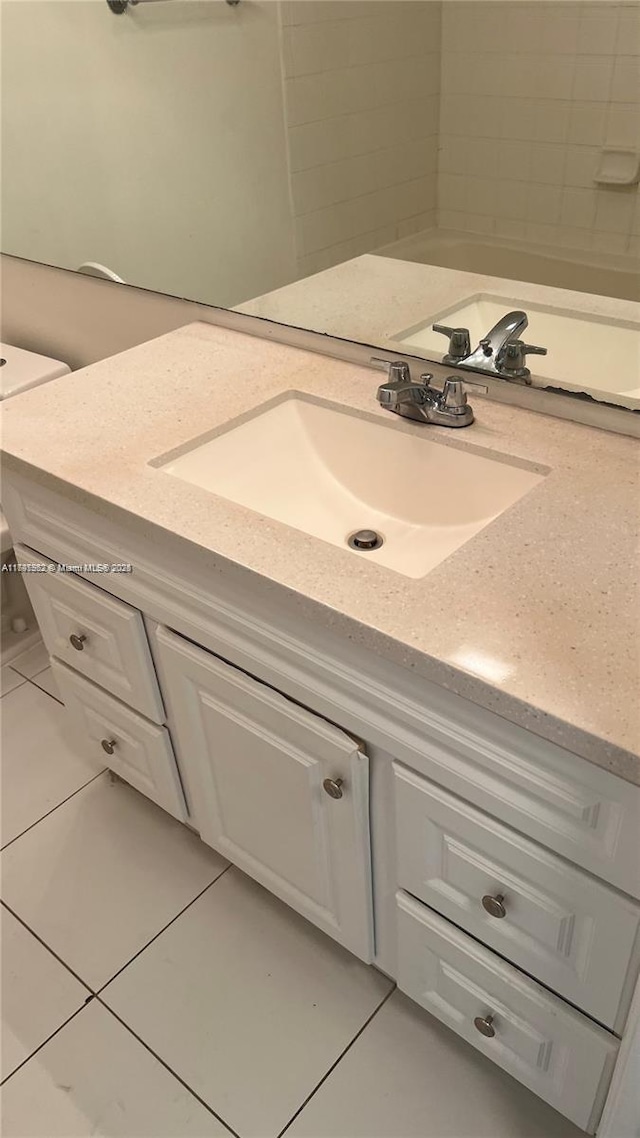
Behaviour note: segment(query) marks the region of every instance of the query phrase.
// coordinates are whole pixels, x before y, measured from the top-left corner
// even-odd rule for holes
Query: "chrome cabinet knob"
[[[117,746],[117,741],[113,739],[101,739],[101,745],[102,749],[109,755],[113,755]]]
[[[477,1031],[486,1038],[493,1038],[496,1034],[495,1028],[493,1026],[493,1015],[486,1015],[488,1016],[474,1018],[474,1025]]]
[[[342,778],[332,779],[328,778],[323,781],[323,788],[330,797],[337,800],[343,798],[343,792],[342,788],[344,780]]]
[[[485,894],[482,898],[482,906],[489,915],[495,918],[504,918],[506,915],[506,908],[504,904],[504,897],[501,893],[495,896]]]
[[[87,640],[87,636],[84,634],[70,634],[69,641],[73,648],[78,651],[82,651],[84,649],[84,645]]]

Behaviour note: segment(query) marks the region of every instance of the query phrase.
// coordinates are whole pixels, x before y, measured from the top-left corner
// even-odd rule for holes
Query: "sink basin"
[[[347,550],[353,556],[365,558],[413,578],[422,577],[540,482],[545,473],[509,459],[438,442],[429,436],[430,426],[400,431],[397,423],[366,419],[292,392],[279,401],[258,409],[253,416],[213,437],[193,441],[179,453],[157,459],[152,463],[170,475]],[[380,548],[365,552],[348,548],[347,537],[362,529],[375,530],[384,540]]]
[[[427,320],[399,332],[392,338],[404,346],[428,351],[431,358],[440,358],[446,350],[447,339],[432,330],[433,322],[469,328],[472,348],[507,311],[521,309],[527,313],[530,322],[523,337],[527,342],[548,348],[547,356],[531,356],[527,359],[535,384],[589,392],[596,397],[640,407],[640,326],[629,322],[605,319],[515,299],[478,294],[436,313]]]

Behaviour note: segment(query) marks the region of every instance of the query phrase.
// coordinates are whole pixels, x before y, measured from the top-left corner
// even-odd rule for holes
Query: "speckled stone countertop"
[[[634,782],[640,783],[640,542],[640,450],[635,440],[480,398],[473,400],[477,423],[464,431],[406,423],[379,408],[374,397],[379,375],[372,370],[198,322],[4,402],[2,439],[6,472],[54,476],[65,484],[68,498],[92,496],[104,517],[124,511],[192,543],[230,574],[239,565],[275,583],[305,617],[517,723]],[[149,463],[287,391],[306,393],[340,404],[356,414],[379,416],[391,429],[423,435],[455,447],[479,448],[549,467],[550,473],[537,487],[422,579],[411,579],[175,479]]]

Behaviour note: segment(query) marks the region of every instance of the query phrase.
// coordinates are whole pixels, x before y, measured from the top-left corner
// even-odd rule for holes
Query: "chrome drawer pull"
[[[504,918],[506,915],[506,908],[504,904],[504,897],[501,893],[495,896],[485,894],[482,898],[482,906],[489,915],[495,918]]]
[[[102,749],[109,755],[113,755],[115,750],[117,746],[117,741],[113,739],[101,739],[101,745]]]
[[[332,779],[328,778],[323,781],[323,787],[326,793],[333,799],[341,799],[343,796],[342,785],[343,787],[343,778]]]
[[[69,638],[70,643],[75,650],[80,651],[84,651],[84,645],[87,640],[87,636],[84,634],[71,634]]]
[[[474,1025],[477,1031],[485,1037],[488,1038],[493,1038],[496,1034],[495,1028],[493,1026],[493,1015],[488,1015],[485,1017],[476,1017],[474,1020]]]

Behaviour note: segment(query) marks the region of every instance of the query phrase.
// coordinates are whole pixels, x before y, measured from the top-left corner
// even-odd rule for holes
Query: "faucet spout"
[[[528,319],[526,313],[520,310],[514,310],[502,317],[479,342],[478,350],[480,350],[485,358],[492,357],[497,360],[507,343],[517,339],[528,326]]]
[[[421,405],[426,401],[427,395],[425,386],[405,381],[390,381],[379,386],[377,394],[378,402],[385,407],[392,408],[404,405]]]
[[[504,315],[479,342],[475,350],[464,356],[456,355],[450,348],[457,348],[458,340],[462,343],[464,333],[468,344],[468,329],[446,328],[441,325],[433,325],[433,330],[439,332],[452,333],[449,352],[443,358],[443,363],[454,363],[457,368],[483,372],[488,375],[518,383],[531,384],[531,373],[526,364],[526,353],[542,355],[547,355],[547,349],[533,345],[527,345],[518,337],[528,326],[528,316],[523,310],[513,310]]]
[[[479,342],[477,347],[464,360],[458,361],[457,366],[466,369],[477,370],[505,378],[515,378],[507,374],[503,369],[504,358],[507,347],[518,340],[519,335],[528,327],[528,321],[527,314],[521,310],[515,310],[508,313],[497,322]]]

